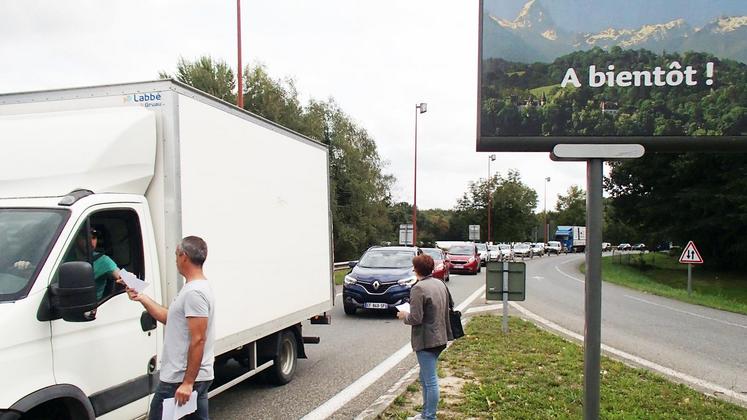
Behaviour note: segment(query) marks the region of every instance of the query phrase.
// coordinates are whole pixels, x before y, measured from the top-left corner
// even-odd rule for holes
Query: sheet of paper
[[[399,305],[396,306],[397,310],[401,312],[411,312],[410,308],[410,304],[406,302],[406,303]]]
[[[139,293],[140,293],[150,284],[146,282],[137,278],[134,274],[129,272],[123,268],[120,271],[120,275],[123,281],[129,288],[133,289]]]
[[[197,391],[193,391],[188,401],[183,406],[178,406],[174,398],[168,398],[163,400],[162,411],[162,420],[177,420],[196,411],[197,409]]]

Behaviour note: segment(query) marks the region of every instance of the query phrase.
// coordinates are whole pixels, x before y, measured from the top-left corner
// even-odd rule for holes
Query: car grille
[[[374,294],[378,295],[383,294],[387,292],[389,288],[397,284],[396,282],[392,283],[387,283],[379,282],[379,286],[377,290],[372,283],[367,283],[359,282],[358,284],[364,288],[369,294]]]

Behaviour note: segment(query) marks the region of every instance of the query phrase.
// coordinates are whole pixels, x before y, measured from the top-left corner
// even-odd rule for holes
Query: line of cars
[[[407,246],[370,247],[358,261],[350,263],[351,271],[343,279],[343,307],[346,315],[354,315],[358,309],[394,310],[397,306],[409,301],[410,290],[417,280],[412,265],[412,258],[421,253],[429,254],[434,260],[434,268],[432,276],[448,282],[452,272],[459,273],[476,274],[480,272],[483,264],[477,244],[469,242],[451,244],[447,252],[439,248],[423,248]],[[487,247],[484,254],[487,255]]]
[[[350,263],[351,271],[344,277],[343,288],[343,305],[346,315],[354,315],[359,309],[385,310],[392,311],[399,305],[409,301],[409,293],[416,280],[411,261],[417,254],[424,253],[430,255],[434,260],[433,277],[449,282],[451,272],[476,275],[488,261],[500,261],[511,260],[517,257],[531,258],[551,253],[559,254],[562,250],[560,242],[551,241],[547,244],[539,243],[523,243],[490,245],[470,242],[441,242],[435,248],[423,248],[407,246],[370,247],[357,262]]]

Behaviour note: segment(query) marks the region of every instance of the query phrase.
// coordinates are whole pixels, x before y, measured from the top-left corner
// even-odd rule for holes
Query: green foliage
[[[479,224],[481,228],[481,238],[487,238],[487,205],[489,193],[492,200],[491,208],[492,212],[492,237],[487,241],[498,242],[523,241],[532,238],[535,226],[535,217],[533,212],[537,202],[537,193],[521,181],[519,173],[512,169],[505,178],[496,173],[490,180],[481,180],[470,183],[469,189],[457,203],[448,234],[451,239],[464,240],[468,239],[468,224]]]
[[[236,86],[236,82],[234,74],[231,68],[222,60],[214,60],[209,56],[203,56],[192,62],[188,61],[184,58],[180,58],[177,64],[177,72],[173,77],[165,72],[159,72],[159,78],[174,78],[181,82],[197,88],[219,99],[229,102],[235,102],[236,97],[234,91]]]
[[[556,206],[557,213],[555,218],[557,225],[572,226],[585,226],[586,222],[586,192],[574,184],[568,190],[566,195],[558,195],[558,200]]]
[[[662,242],[672,241],[683,246],[690,240],[694,240],[708,265],[730,268],[747,268],[747,237],[744,233],[747,225],[747,179],[744,175],[747,170],[747,156],[743,154],[692,154],[647,155],[640,159],[614,163],[606,187],[611,195],[611,203],[619,220],[644,233],[641,239],[651,247]]]

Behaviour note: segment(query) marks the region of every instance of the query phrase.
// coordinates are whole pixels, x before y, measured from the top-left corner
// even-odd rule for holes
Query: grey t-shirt
[[[163,354],[161,362],[160,380],[169,383],[182,383],[187,367],[187,359],[190,341],[190,335],[187,321],[187,317],[208,317],[208,323],[205,343],[201,366],[195,381],[213,380],[214,376],[213,368],[214,354],[214,324],[215,302],[213,293],[207,280],[193,280],[186,283],[169,307],[164,339]]]

